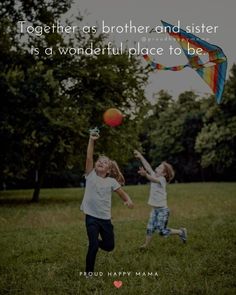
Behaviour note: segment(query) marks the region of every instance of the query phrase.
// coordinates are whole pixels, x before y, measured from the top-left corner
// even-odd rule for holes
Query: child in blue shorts
[[[146,239],[145,243],[140,248],[146,248],[149,244],[152,238],[153,233],[156,231],[161,235],[166,237],[170,235],[178,235],[184,243],[187,241],[187,230],[184,228],[176,229],[172,229],[167,227],[169,214],[169,209],[167,205],[167,201],[166,184],[172,180],[174,176],[174,171],[172,166],[168,162],[163,162],[157,167],[153,170],[151,166],[139,151],[135,150],[134,153],[137,158],[143,163],[143,167],[139,168],[138,173],[142,176],[146,177],[151,183],[149,198],[148,203],[152,208],[147,226]]]

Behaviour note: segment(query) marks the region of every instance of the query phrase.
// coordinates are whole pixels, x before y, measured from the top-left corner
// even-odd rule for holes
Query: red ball
[[[112,127],[118,126],[122,123],[123,117],[122,113],[117,109],[115,108],[109,108],[103,115],[103,119],[105,123],[106,124]]]

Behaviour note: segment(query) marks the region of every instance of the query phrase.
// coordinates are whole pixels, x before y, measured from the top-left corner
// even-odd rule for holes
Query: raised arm
[[[139,159],[142,163],[144,167],[149,174],[152,174],[154,172],[151,166],[148,162],[138,150],[134,150],[134,153],[135,157]]]
[[[92,171],[93,167],[93,157],[94,149],[94,145],[95,139],[96,141],[99,137],[99,135],[97,134],[91,134],[89,138],[89,140],[87,148],[86,164],[85,171],[86,175],[87,175]]]
[[[160,182],[160,180],[156,177],[152,175],[151,175],[142,167],[140,167],[138,172],[141,176],[145,177],[151,182],[161,183]]]
[[[121,188],[119,188],[116,190],[115,191],[124,202],[124,204],[128,206],[129,209],[130,207],[130,209],[134,207],[132,206],[134,206],[132,201],[128,194]]]

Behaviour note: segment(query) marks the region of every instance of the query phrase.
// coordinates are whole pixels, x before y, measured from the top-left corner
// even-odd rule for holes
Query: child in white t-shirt
[[[174,176],[174,171],[172,166],[166,162],[162,162],[154,171],[151,166],[139,151],[135,150],[134,153],[137,158],[141,161],[144,167],[139,168],[138,173],[142,176],[146,177],[151,183],[148,203],[152,208],[149,219],[146,232],[146,239],[145,243],[140,248],[146,248],[149,244],[152,238],[153,233],[156,231],[161,235],[166,237],[170,235],[178,235],[184,243],[187,241],[187,230],[184,228],[177,229],[173,229],[167,228],[169,213],[169,209],[167,205],[167,201],[166,184],[172,180]]]
[[[133,208],[133,204],[132,201],[128,195],[121,187],[124,182],[124,178],[120,171],[116,162],[111,160],[105,156],[100,156],[93,166],[93,162],[94,142],[99,138],[99,133],[91,133],[87,149],[86,170],[85,174],[86,180],[86,186],[83,200],[81,205],[81,209],[85,214],[87,234],[89,242],[88,250],[86,258],[86,275],[93,275],[96,255],[99,248],[106,251],[112,251],[114,248],[114,237],[113,226],[111,222],[111,200],[112,192],[115,191],[129,208]]]

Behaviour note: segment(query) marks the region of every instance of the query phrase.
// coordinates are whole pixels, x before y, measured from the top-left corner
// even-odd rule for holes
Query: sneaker
[[[179,236],[183,243],[186,243],[187,241],[187,232],[186,228],[180,228],[181,234],[180,232]]]

